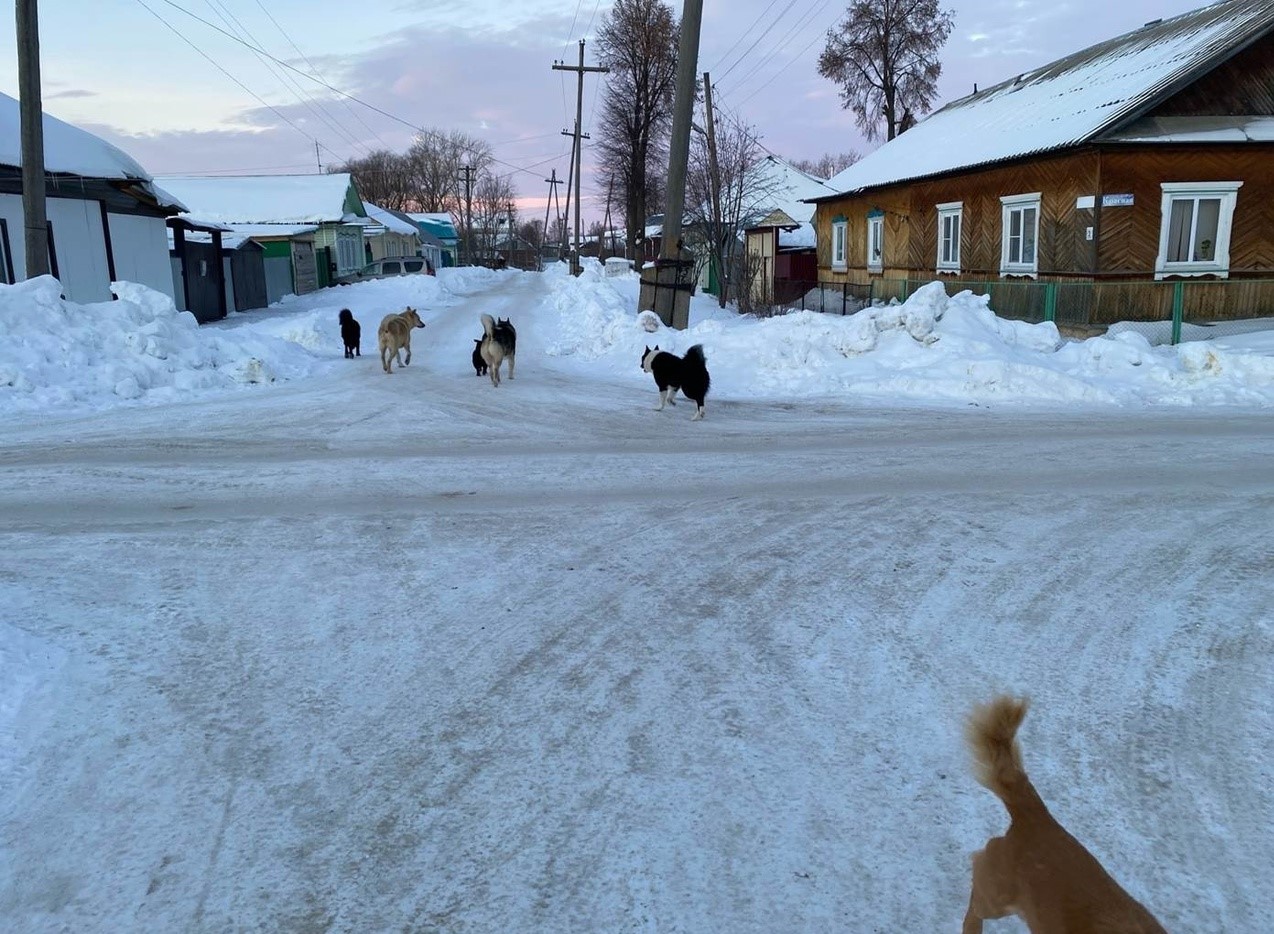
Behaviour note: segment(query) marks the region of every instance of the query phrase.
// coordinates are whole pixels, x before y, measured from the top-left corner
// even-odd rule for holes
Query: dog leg
[[[659,392],[659,404],[654,411],[663,411],[666,404],[666,389],[660,387]]]
[[[411,351],[410,346],[405,348],[406,357],[405,360],[401,365],[404,366],[410,364],[411,358]]]
[[[1014,903],[1015,899],[1014,888],[1011,882],[1016,869],[1006,863],[1008,856],[1003,838],[991,838],[985,849],[972,856],[972,879],[969,903],[963,923],[962,934],[983,934],[983,921],[1003,918],[1015,913]]]
[[[696,413],[693,415],[691,420],[703,420],[705,413],[705,408],[701,405],[697,405]]]

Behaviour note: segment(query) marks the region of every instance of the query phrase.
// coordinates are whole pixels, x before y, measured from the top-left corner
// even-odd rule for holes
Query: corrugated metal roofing
[[[951,103],[829,180],[829,185],[841,192],[850,192],[1051,151],[1084,143],[1142,113],[1146,108],[1274,28],[1273,0],[1225,0],[1202,9],[1151,23]]]

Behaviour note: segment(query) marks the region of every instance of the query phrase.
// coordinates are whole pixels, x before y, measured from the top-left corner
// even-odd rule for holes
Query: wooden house
[[[411,218],[404,214],[384,208],[369,202],[363,202],[370,222],[363,230],[366,247],[366,260],[370,262],[388,257],[415,256],[420,255],[421,240],[419,228]]]
[[[747,197],[750,203],[745,210],[745,253],[751,278],[750,286],[754,303],[766,305],[784,304],[814,287],[818,278],[815,231],[813,226],[814,206],[807,200],[836,193],[825,181],[800,170],[773,155],[768,155],[758,165],[748,186]]]
[[[422,241],[432,247],[436,240],[441,262],[435,262],[435,268],[449,267],[459,265],[459,250],[460,238],[450,214],[445,212],[433,213],[410,213],[406,215],[419,227],[422,237]]]
[[[180,201],[154,182],[151,176],[125,153],[92,134],[45,114],[43,120],[50,272],[60,281],[67,299],[82,303],[112,300],[111,282],[134,281],[173,297],[174,291],[168,263],[166,219],[184,208]],[[0,284],[27,279],[18,100],[0,93]]]
[[[1198,281],[1274,279],[1274,5],[1267,0],[1227,0],[1145,26],[954,101],[828,181],[840,194],[815,199],[819,278],[888,298],[909,281],[943,278],[1000,289],[996,311],[1011,305],[1008,294],[1022,295],[1020,316],[1050,316],[1054,300],[1080,323],[1100,324],[1141,313],[1158,318],[1173,291],[1162,283],[1184,282],[1200,296],[1197,319],[1251,311],[1252,298],[1274,306],[1274,293],[1250,285],[1244,302],[1226,301],[1222,287],[1198,287]]]

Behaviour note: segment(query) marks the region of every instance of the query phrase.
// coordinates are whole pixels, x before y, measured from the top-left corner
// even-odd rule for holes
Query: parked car
[[[338,285],[345,285],[368,280],[389,278],[405,275],[423,274],[436,275],[435,270],[426,258],[417,256],[403,256],[399,257],[387,257],[373,262],[353,273],[340,277],[336,280]]]

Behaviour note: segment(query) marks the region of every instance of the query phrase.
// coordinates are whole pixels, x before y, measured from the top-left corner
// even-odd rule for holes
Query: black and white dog
[[[361,356],[360,344],[361,334],[361,327],[358,321],[354,319],[350,310],[346,308],[341,310],[338,316],[344,349],[344,354],[346,358]]]
[[[475,347],[472,353],[472,364],[475,369],[475,375],[480,376],[485,375],[488,371],[488,366],[482,356],[481,351],[482,338],[475,339]]]
[[[692,420],[703,419],[705,412],[705,399],[711,384],[710,377],[701,345],[694,345],[681,357],[667,351],[663,351],[657,346],[653,349],[646,347],[641,360],[641,369],[652,374],[660,391],[660,403],[656,411],[664,410],[665,404],[675,404],[675,395],[679,390],[696,403],[697,408]]]
[[[509,319],[493,319],[491,315],[483,313],[481,319],[485,333],[478,346],[479,354],[487,365],[493,386],[500,386],[500,365],[506,358],[509,363],[509,380],[514,378],[516,346],[516,331]]]

